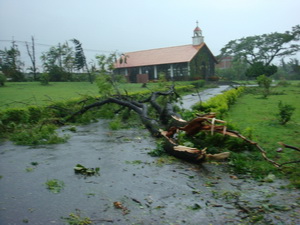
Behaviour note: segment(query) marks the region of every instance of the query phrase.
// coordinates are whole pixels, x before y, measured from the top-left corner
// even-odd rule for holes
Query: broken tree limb
[[[298,151],[300,151],[300,148],[293,146],[284,144],[283,142],[278,142],[278,144],[286,148],[288,148]]]
[[[208,159],[217,160],[222,160],[228,158],[230,154],[229,152],[226,152],[218,154],[207,154],[206,149],[200,150],[196,148],[191,148],[179,145],[175,137],[179,130],[185,131],[188,136],[194,136],[198,133],[202,131],[206,131],[212,134],[217,133],[241,139],[250,144],[255,146],[258,149],[265,160],[271,163],[278,168],[282,165],[273,160],[269,159],[265,150],[259,145],[255,142],[247,138],[235,131],[227,130],[226,126],[220,125],[215,125],[218,123],[225,124],[226,122],[221,120],[215,119],[215,114],[209,113],[198,117],[188,122],[186,122],[173,116],[173,119],[177,119],[182,123],[186,123],[186,125],[182,127],[177,127],[173,126],[167,131],[160,131],[165,138],[168,144],[166,146],[166,151],[175,156],[197,162],[203,161]]]
[[[173,115],[174,116],[179,116],[173,109],[171,102],[174,97],[174,94],[177,99],[178,95],[175,91],[174,85],[172,85],[168,91],[164,92],[158,91],[160,92],[155,92],[151,93],[151,96],[143,100],[137,101],[134,100],[128,96],[119,95],[111,96],[106,99],[102,100],[97,99],[98,101],[89,105],[84,106],[79,110],[71,114],[67,119],[67,121],[72,121],[75,117],[83,114],[89,110],[94,108],[98,108],[104,105],[109,104],[115,104],[120,105],[136,112],[139,116],[142,122],[152,135],[156,137],[160,135],[159,129],[163,126],[167,126]],[[165,104],[160,104],[156,101],[159,96],[164,96],[166,97],[170,96],[169,101]],[[149,115],[149,111],[148,109],[150,105],[155,110],[156,114],[154,118]]]
[[[207,148],[201,149],[193,148],[185,146],[179,144],[176,136],[181,131],[185,132],[188,136],[194,137],[198,133],[202,131],[210,132],[212,136],[216,133],[241,139],[257,148],[265,160],[271,163],[278,168],[289,163],[297,163],[298,161],[289,162],[280,164],[271,159],[268,158],[265,150],[255,142],[247,138],[235,131],[227,130],[226,121],[217,119],[215,113],[210,113],[202,115],[197,115],[197,117],[190,121],[183,120],[174,110],[172,101],[178,97],[173,86],[171,86],[169,90],[165,92],[154,92],[148,97],[143,100],[135,100],[129,96],[115,95],[101,100],[95,98],[95,102],[89,105],[83,105],[81,109],[71,114],[67,119],[67,121],[72,121],[75,117],[83,114],[91,109],[101,107],[107,104],[116,104],[133,111],[139,115],[141,121],[153,136],[158,137],[164,137],[166,141],[165,150],[168,153],[184,160],[195,162],[202,162],[206,160],[222,160],[228,158],[230,153],[229,152],[225,152],[217,154],[209,154],[206,152]],[[299,151],[299,148],[298,148],[280,143],[285,147]],[[161,96],[165,98],[164,104],[156,100]],[[152,106],[152,110],[147,109]]]

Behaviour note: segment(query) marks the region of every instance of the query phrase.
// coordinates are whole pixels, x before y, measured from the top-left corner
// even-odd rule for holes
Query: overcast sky
[[[193,32],[197,20],[205,38],[204,40],[215,56],[219,54],[221,48],[231,40],[243,37],[274,32],[283,32],[289,30],[294,26],[300,23],[300,0],[294,0],[162,0],[0,0],[0,50],[11,44],[4,40],[30,41],[31,36],[35,36],[35,42],[40,44],[53,45],[75,38],[82,42],[84,49],[100,50],[104,52],[97,52],[87,51],[86,53],[89,57],[102,53],[115,51],[126,52],[182,45],[191,44]],[[38,56],[43,52],[48,50],[49,46],[37,45],[37,52]],[[18,42],[19,47],[24,57],[26,56],[24,44]]]

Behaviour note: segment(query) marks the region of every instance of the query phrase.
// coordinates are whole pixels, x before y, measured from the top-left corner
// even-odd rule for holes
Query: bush
[[[42,73],[40,76],[40,83],[43,85],[48,85],[49,84],[50,76],[48,73]]]
[[[222,94],[209,99],[209,100],[203,103],[199,103],[193,106],[193,110],[197,110],[205,112],[205,113],[212,112],[219,114],[218,117],[222,118],[228,111],[230,106],[234,104],[237,99],[245,89],[244,87],[240,87],[236,89],[232,89]]]
[[[270,88],[272,81],[272,80],[264,75],[261,75],[257,77],[257,82],[259,86],[263,88],[263,89],[262,93],[264,98],[268,98],[267,97],[270,93]]]
[[[279,115],[279,121],[281,125],[285,125],[288,121],[290,121],[291,118],[295,109],[295,107],[292,107],[294,106],[288,104],[284,104],[280,101],[278,105],[279,111],[278,117]]]
[[[277,86],[281,86],[286,87],[291,85],[291,83],[286,81],[287,80],[282,80],[278,82],[277,85]]]

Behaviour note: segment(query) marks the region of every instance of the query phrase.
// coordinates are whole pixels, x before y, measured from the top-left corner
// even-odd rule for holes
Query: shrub
[[[48,85],[49,84],[50,76],[48,73],[42,73],[40,76],[40,83],[43,85]]]
[[[267,97],[270,93],[270,85],[271,87],[272,80],[264,75],[261,75],[257,77],[257,82],[259,86],[263,88],[262,93],[264,98],[268,98]]]
[[[282,80],[278,82],[277,85],[277,86],[281,86],[286,87],[291,85],[291,83],[286,81],[287,80]]]
[[[193,106],[193,110],[199,110],[207,113],[210,112],[216,112],[221,119],[228,111],[230,106],[234,104],[237,99],[245,89],[244,87],[240,87],[236,89],[232,89],[222,94],[209,99],[209,100],[203,103],[199,103]]]
[[[295,109],[296,108],[291,105],[287,104],[285,104],[280,101],[278,105],[279,111],[279,115],[278,113],[279,119],[279,121],[281,125],[285,125],[288,121],[290,121],[291,118]]]

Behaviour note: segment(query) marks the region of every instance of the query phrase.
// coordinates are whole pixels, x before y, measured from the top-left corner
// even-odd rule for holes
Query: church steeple
[[[198,25],[198,21],[196,21],[196,28],[194,30],[194,36],[192,37],[193,39],[193,45],[199,45],[204,42],[204,37],[202,35],[202,31],[199,27]]]

